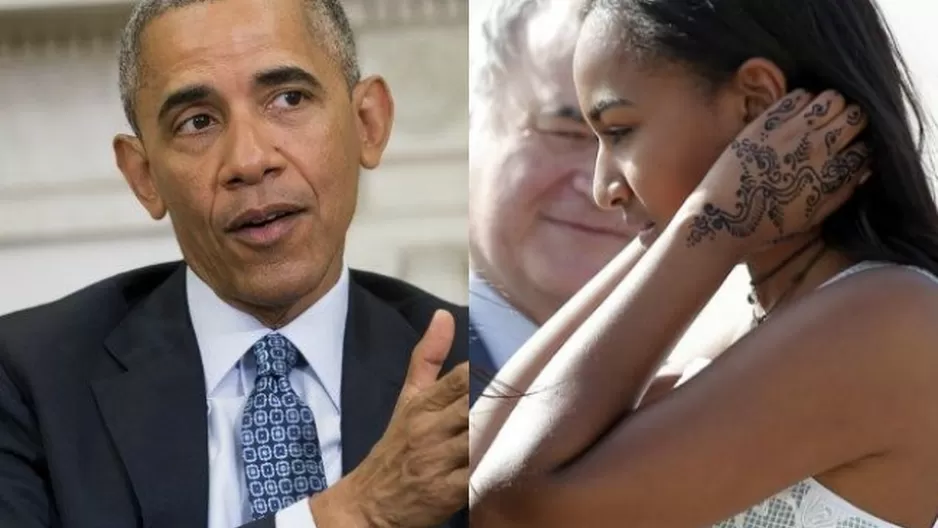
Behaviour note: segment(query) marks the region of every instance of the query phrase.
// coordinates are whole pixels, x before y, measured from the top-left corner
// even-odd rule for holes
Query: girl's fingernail
[[[867,171],[860,177],[859,182],[861,185],[865,183],[872,175],[872,171]]]

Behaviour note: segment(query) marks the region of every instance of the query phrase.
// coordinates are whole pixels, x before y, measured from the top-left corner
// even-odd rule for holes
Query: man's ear
[[[747,124],[754,120],[766,111],[788,92],[786,76],[774,62],[760,58],[755,58],[747,61],[739,68],[732,82],[734,90],[740,97],[740,111],[743,120]]]
[[[370,170],[378,166],[389,140],[394,118],[394,102],[387,84],[385,80],[378,76],[373,76],[360,81],[353,90],[352,97],[352,103],[356,113],[359,138],[361,145],[361,155],[360,162],[363,167]]]
[[[141,140],[133,136],[121,134],[114,137],[113,146],[116,162],[124,177],[139,201],[146,209],[153,219],[159,220],[165,217],[167,210],[164,202],[153,180],[146,152]]]

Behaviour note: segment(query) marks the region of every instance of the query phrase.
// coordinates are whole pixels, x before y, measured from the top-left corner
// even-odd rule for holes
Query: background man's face
[[[528,21],[521,43],[521,57],[504,90],[511,93],[510,104],[493,104],[492,113],[475,122],[470,137],[470,237],[473,262],[496,287],[508,294],[513,305],[540,324],[627,244],[629,238],[619,213],[600,210],[592,200],[591,183],[598,143],[579,113],[573,78],[573,53],[578,34],[577,17],[578,2],[556,1]]]
[[[174,10],[154,20],[144,33],[142,83],[137,97],[138,117],[146,151],[147,175],[137,187],[152,185],[155,196],[142,200],[155,218],[168,212],[187,263],[222,296],[232,301],[258,307],[280,307],[296,301],[339,272],[346,233],[355,210],[362,143],[359,96],[350,96],[342,69],[323,42],[310,33],[301,0],[226,0],[198,4]]]

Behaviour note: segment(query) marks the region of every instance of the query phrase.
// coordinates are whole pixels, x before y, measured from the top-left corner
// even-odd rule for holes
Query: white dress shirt
[[[209,471],[209,528],[234,528],[252,520],[241,454],[240,434],[242,411],[254,386],[256,375],[256,360],[248,352],[256,342],[272,331],[254,318],[225,303],[190,268],[187,272],[187,297],[190,314],[204,369],[207,396]],[[340,402],[343,348],[349,293],[349,271],[344,268],[338,283],[321,299],[289,324],[277,331],[293,343],[306,360],[306,365],[295,369],[289,376],[292,387],[311,409],[315,419],[328,484],[332,485],[342,477],[341,416]],[[307,501],[300,501],[276,514],[276,527],[281,528],[316,528]]]
[[[469,274],[470,315],[473,326],[487,349],[496,368],[501,369],[521,346],[537,332],[538,326],[517,310],[493,287],[486,281],[474,273]]]

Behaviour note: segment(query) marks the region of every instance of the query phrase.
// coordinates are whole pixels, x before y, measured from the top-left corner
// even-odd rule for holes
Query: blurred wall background
[[[154,223],[135,200],[114,164],[110,143],[115,133],[128,131],[118,99],[116,58],[118,34],[134,3],[130,0],[0,0],[0,314],[59,298],[94,281],[134,267],[181,258],[168,221]],[[467,24],[469,0],[344,0],[358,37],[363,74],[384,74],[395,98],[397,115],[390,145],[380,169],[363,174],[358,214],[350,234],[347,256],[350,265],[403,278],[450,300],[465,304],[468,269],[466,245],[467,185]]]
[[[938,128],[934,128],[938,118],[938,63],[935,59],[935,52],[938,48],[938,35],[935,31],[934,21],[938,19],[938,3],[919,0],[877,0],[898,42],[904,57],[912,73],[914,81],[930,119],[927,143],[927,155],[932,167],[933,182],[937,174],[935,163],[938,157]]]

